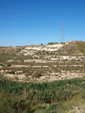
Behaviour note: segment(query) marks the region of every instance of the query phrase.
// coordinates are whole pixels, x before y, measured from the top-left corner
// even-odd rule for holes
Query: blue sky
[[[46,44],[49,42],[60,42],[61,38],[61,23],[64,22],[64,38],[65,42],[75,40],[80,40],[85,41],[85,0],[0,0],[0,46],[19,46],[41,44],[41,43]]]

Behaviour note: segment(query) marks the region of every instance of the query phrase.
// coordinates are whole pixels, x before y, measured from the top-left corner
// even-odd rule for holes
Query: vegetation
[[[64,55],[79,55],[84,54],[85,56],[85,42],[81,41],[71,41],[70,43],[69,41],[67,45],[66,43],[63,47],[63,49],[62,47],[59,51],[58,50],[59,54]],[[80,53],[82,54],[79,54]]]
[[[33,74],[35,75],[31,76],[34,78],[39,78],[43,75],[42,74],[40,71]]]
[[[12,81],[9,80],[0,75],[1,79],[0,80],[0,111],[3,113],[10,113],[11,110],[11,113],[17,113],[15,112],[22,113],[31,113],[35,112],[36,113],[40,111],[41,109],[42,113],[57,113],[57,112],[61,113],[63,112],[58,112],[63,110],[67,111],[71,109],[69,104],[69,109],[67,109],[67,104],[64,103],[70,103],[72,100],[74,103],[75,98],[79,99],[83,102],[85,98],[85,77],[83,78],[77,78],[69,80],[64,80],[56,81],[49,83],[41,83],[43,84],[37,83],[20,83]],[[77,98],[79,97],[79,94],[81,98]],[[75,105],[76,106],[77,102]]]
[[[48,45],[59,44],[66,44],[63,42],[49,42]]]
[[[73,41],[71,42],[65,43],[62,48],[61,48],[57,51],[48,51],[42,50],[44,51],[38,50],[28,49],[24,47],[0,47],[0,72],[4,74],[0,74],[0,113],[69,113],[67,112],[72,113],[76,111],[70,111],[75,109],[76,108],[83,109],[83,112],[85,112],[85,79],[84,75],[85,71],[85,42],[77,41]],[[82,78],[75,78],[67,80],[66,81],[63,75],[63,78],[62,77],[63,74],[67,75],[65,77],[71,78],[71,72],[73,77],[77,76],[76,73],[79,76],[82,76]],[[10,75],[13,77],[12,79],[4,77],[4,75]],[[24,77],[21,75],[23,75],[27,76],[21,80],[18,76],[19,74],[19,77]],[[51,79],[55,80],[56,77],[57,81],[55,81],[48,83]],[[55,43],[49,43],[49,45],[56,44],[57,44],[57,42]],[[44,47],[42,43],[41,42],[42,47]],[[65,80],[59,80],[57,79],[63,79]],[[33,83],[36,82],[38,83]]]

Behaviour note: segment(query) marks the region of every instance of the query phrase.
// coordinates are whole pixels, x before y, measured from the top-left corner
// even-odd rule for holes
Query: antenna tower
[[[60,24],[62,24],[62,28],[61,37],[61,43],[65,42],[64,41],[64,23],[64,22]]]

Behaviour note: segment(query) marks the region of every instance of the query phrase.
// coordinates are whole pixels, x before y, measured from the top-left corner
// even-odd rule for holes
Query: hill
[[[58,51],[60,53],[58,54],[67,55],[85,55],[85,42],[83,41],[73,41],[65,43],[63,47]]]
[[[81,41],[70,41],[72,42],[62,43],[50,43],[46,45],[34,45],[19,47],[0,47],[0,113],[84,113],[85,111],[85,42]]]
[[[1,47],[0,50],[0,72],[6,76],[8,77],[15,78],[13,79],[17,78],[21,80],[26,80],[36,82],[46,82],[46,81],[50,82],[55,80],[68,79],[76,77],[81,77],[85,75],[85,68],[84,70],[85,64],[85,42],[81,41],[70,41],[72,42],[62,43],[53,43],[45,45],[35,45],[19,47]]]

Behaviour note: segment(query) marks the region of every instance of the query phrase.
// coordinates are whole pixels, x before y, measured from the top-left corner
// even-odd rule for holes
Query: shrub
[[[41,72],[37,72],[31,77],[35,78],[39,78],[43,75],[42,74]]]
[[[9,74],[16,74],[14,73],[16,72],[13,71],[9,72]]]
[[[6,65],[10,67],[11,65],[12,64],[8,64]]]

